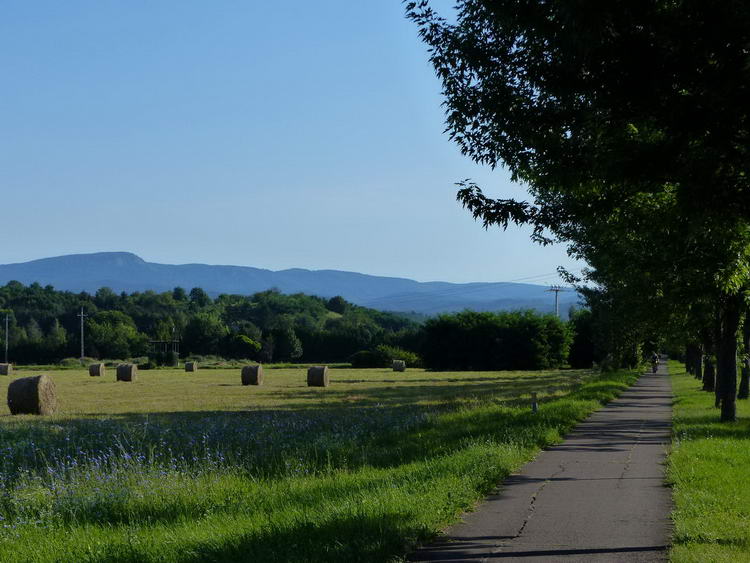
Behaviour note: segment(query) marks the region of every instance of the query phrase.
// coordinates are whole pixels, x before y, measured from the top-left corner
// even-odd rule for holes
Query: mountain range
[[[329,298],[338,295],[355,304],[387,311],[412,312],[429,315],[468,309],[483,311],[533,309],[542,312],[554,312],[554,298],[546,286],[511,282],[478,283],[420,282],[404,278],[384,277],[337,270],[310,270],[298,268],[276,271],[251,267],[197,264],[171,265],[147,262],[134,254],[126,252],[104,252],[100,253],[67,255],[19,263],[0,265],[0,285],[15,280],[25,284],[51,285],[60,290],[93,292],[102,287],[108,287],[117,292],[130,292],[152,290],[159,292],[170,290],[178,286],[185,288],[200,287],[213,296],[223,293],[236,294],[250,294],[274,288],[284,293],[302,293]],[[562,292],[560,296],[560,312],[565,316],[570,306],[578,303],[580,297],[574,292]]]

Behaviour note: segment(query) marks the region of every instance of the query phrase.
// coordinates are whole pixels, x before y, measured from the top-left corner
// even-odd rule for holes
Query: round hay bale
[[[241,373],[241,379],[242,385],[263,385],[263,370],[262,365],[249,365],[243,367]]]
[[[394,372],[404,372],[406,369],[406,365],[405,361],[401,360],[393,360],[392,368]]]
[[[192,362],[186,362],[185,365],[185,371],[188,372],[196,372],[198,369],[198,363],[194,361],[190,361]]]
[[[116,380],[119,381],[134,382],[137,378],[137,365],[133,364],[119,364],[117,367],[116,376]]]
[[[100,377],[105,376],[105,372],[106,372],[104,363],[89,364],[89,375],[93,377]]]
[[[23,414],[48,415],[54,414],[57,409],[57,403],[55,385],[52,378],[46,375],[35,376],[16,379],[8,385],[7,403],[12,415]]]
[[[12,373],[12,364],[8,363],[1,363],[0,366],[0,375],[11,375]]]
[[[328,366],[313,366],[308,369],[307,376],[307,386],[325,387],[329,386],[330,380],[329,382]]]

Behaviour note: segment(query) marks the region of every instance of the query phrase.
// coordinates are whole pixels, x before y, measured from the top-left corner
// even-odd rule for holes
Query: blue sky
[[[527,228],[485,232],[456,202],[454,182],[471,177],[493,195],[524,197],[523,189],[511,184],[505,171],[479,168],[461,155],[444,134],[439,86],[412,24],[404,19],[401,1],[353,2],[349,0],[267,2],[249,1],[11,1],[0,4],[0,64],[4,77],[0,95],[0,180],[5,244],[0,246],[0,264],[71,253],[117,250],[132,251],[150,261],[170,263],[196,262],[246,265],[276,269],[292,267],[341,269],[424,280],[495,281],[538,276],[539,282],[553,282],[558,264],[576,268],[560,246],[543,248],[529,242]]]

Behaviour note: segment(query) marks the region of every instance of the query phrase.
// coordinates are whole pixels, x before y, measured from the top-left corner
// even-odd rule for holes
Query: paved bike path
[[[672,507],[670,490],[664,485],[664,460],[671,437],[672,393],[666,365],[662,364],[657,373],[644,375],[626,392],[577,426],[561,444],[543,451],[539,456],[505,481],[500,490],[458,524],[447,530],[446,538],[411,555],[410,561],[476,561],[569,562],[577,561],[620,562],[665,561],[671,532],[669,515]]]

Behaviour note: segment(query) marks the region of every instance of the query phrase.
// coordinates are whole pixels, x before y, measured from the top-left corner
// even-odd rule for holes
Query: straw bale
[[[57,409],[57,402],[55,385],[53,379],[46,375],[18,378],[8,384],[7,403],[12,415],[23,414],[48,415],[54,414]]]
[[[117,367],[116,376],[116,380],[119,381],[134,382],[137,378],[137,365],[133,364],[119,364]]]
[[[263,369],[262,365],[249,365],[243,367],[241,373],[241,379],[242,385],[263,385]]]
[[[325,387],[329,386],[330,382],[327,366],[313,366],[308,369],[307,376],[307,382],[308,386]]]

